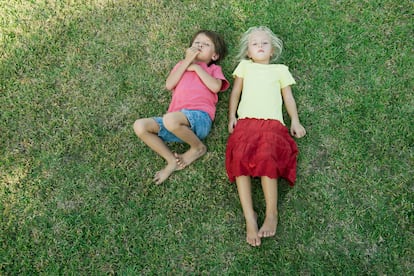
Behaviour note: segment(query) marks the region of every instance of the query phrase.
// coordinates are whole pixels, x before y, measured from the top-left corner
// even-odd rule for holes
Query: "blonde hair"
[[[236,57],[239,61],[250,58],[247,56],[248,52],[248,48],[249,38],[251,34],[252,33],[256,31],[262,31],[268,34],[271,40],[272,50],[273,48],[274,52],[270,61],[270,63],[272,63],[276,61],[280,56],[282,52],[283,47],[283,43],[268,27],[262,26],[258,26],[260,27],[250,27],[242,36],[240,42],[240,48],[239,53]]]

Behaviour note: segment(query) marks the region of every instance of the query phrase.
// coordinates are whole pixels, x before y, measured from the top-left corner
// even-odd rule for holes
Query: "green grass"
[[[0,275],[57,274],[150,274],[169,274],[386,275],[406,275],[414,272],[413,91],[413,1],[259,1],[232,1],[14,1],[0,1]],[[300,151],[297,183],[293,189],[281,180],[279,200],[280,220],[276,238],[264,240],[261,248],[251,248],[245,241],[244,221],[235,186],[227,181],[224,166],[224,153],[227,136],[227,106],[229,91],[220,95],[216,119],[211,135],[205,140],[209,150],[206,156],[184,170],[176,173],[161,187],[150,182],[155,172],[164,166],[163,161],[134,136],[132,125],[137,118],[163,114],[169,104],[169,93],[163,89],[166,76],[174,64],[182,57],[191,35],[200,28],[212,29],[224,34],[231,53],[222,64],[226,76],[231,80],[239,36],[252,25],[267,25],[284,40],[285,46],[281,62],[287,64],[297,81],[294,91],[301,119],[308,132],[306,137],[297,141]],[[255,182],[254,197],[260,222],[264,214],[264,202],[259,182]],[[176,151],[186,150],[184,145],[172,144]]]

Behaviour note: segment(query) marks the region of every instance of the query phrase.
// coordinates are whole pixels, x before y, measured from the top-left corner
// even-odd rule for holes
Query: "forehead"
[[[195,40],[199,41],[212,42],[212,41],[208,36],[203,33],[201,33],[197,35],[194,39],[195,42]]]
[[[252,32],[249,37],[249,41],[258,40],[269,40],[270,38],[269,34],[267,32],[259,30]]]

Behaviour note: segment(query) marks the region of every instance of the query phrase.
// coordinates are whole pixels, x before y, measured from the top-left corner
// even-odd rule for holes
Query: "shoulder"
[[[242,66],[247,66],[255,64],[253,62],[253,61],[245,59],[244,59],[240,61],[239,65]]]
[[[217,70],[222,70],[222,67],[220,65],[214,64],[212,64],[209,66],[206,65],[207,67],[214,71]]]
[[[286,86],[291,85],[296,83],[294,78],[289,70],[289,68],[287,65],[281,64],[275,64],[275,67],[281,83],[281,86],[282,88]]]
[[[237,67],[244,67],[254,64],[251,60],[248,60],[244,59],[240,61],[237,65]]]
[[[281,64],[272,64],[272,65],[276,70],[283,71],[289,71],[289,67],[287,65]]]
[[[278,73],[276,74],[286,75],[290,75],[291,73],[288,66],[283,64],[271,64],[273,72]]]
[[[211,74],[215,72],[222,72],[222,67],[220,65],[214,64],[208,65],[205,63],[198,63],[205,71]]]
[[[249,68],[255,65],[254,64],[251,60],[241,60],[236,67],[236,71],[246,70],[246,68]]]

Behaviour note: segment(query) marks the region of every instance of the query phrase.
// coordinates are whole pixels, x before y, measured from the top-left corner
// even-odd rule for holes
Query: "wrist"
[[[291,122],[292,124],[294,123],[297,124],[295,123],[300,123],[299,118],[297,117],[293,117],[295,118],[291,118]]]
[[[182,60],[182,64],[186,66],[187,67],[192,64],[193,60],[189,58],[186,58]]]

